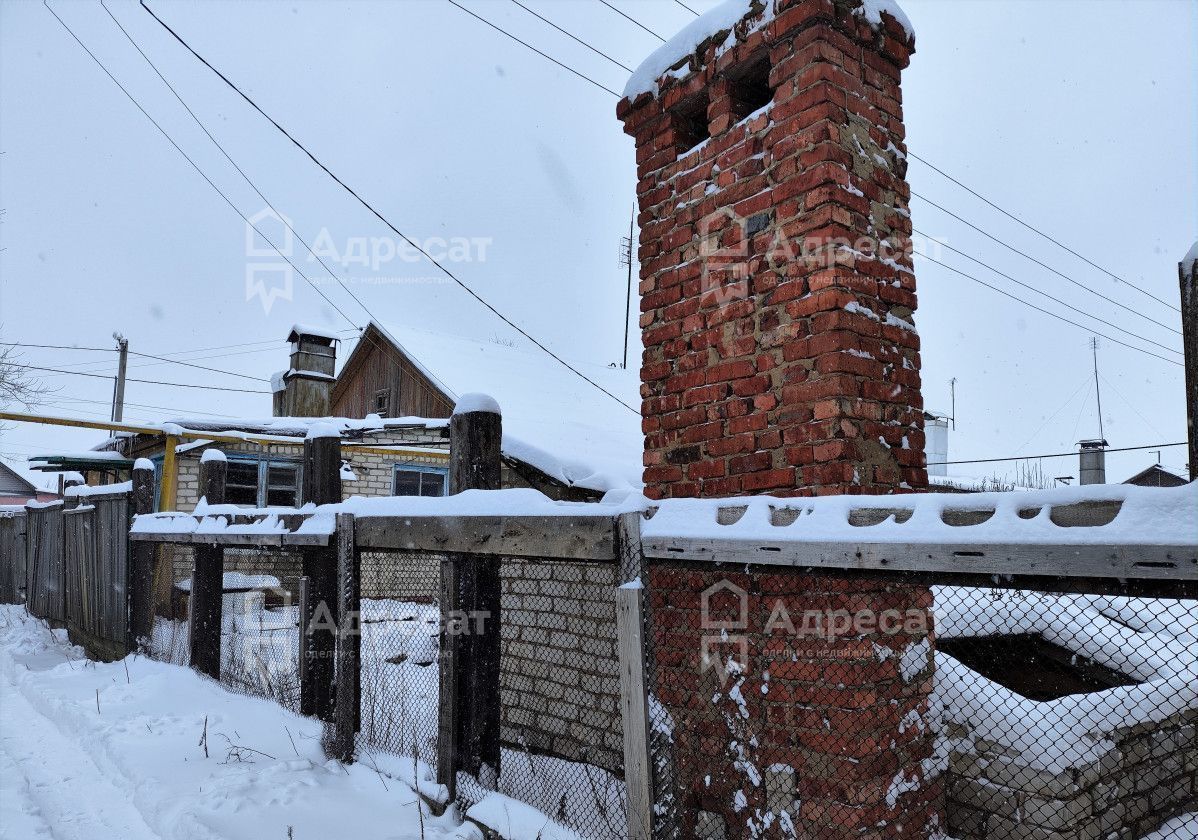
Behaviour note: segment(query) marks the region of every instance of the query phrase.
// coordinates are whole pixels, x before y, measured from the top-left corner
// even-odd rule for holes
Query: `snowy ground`
[[[257,840],[342,837],[387,840],[478,837],[477,831],[431,815],[414,794],[412,766],[394,757],[378,756],[376,769],[363,762],[349,767],[322,758],[319,724],[292,714],[273,702],[236,694],[183,668],[136,657],[112,664],[88,663],[79,651],[18,607],[0,607],[0,838],[120,838],[127,840],[246,838]]]

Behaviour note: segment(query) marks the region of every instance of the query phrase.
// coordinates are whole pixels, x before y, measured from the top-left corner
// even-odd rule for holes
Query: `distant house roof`
[[[1143,470],[1122,483],[1140,486],[1163,487],[1174,487],[1183,485],[1187,483],[1186,479],[1170,471],[1166,470],[1156,463]]]
[[[0,461],[0,497],[23,497],[35,498],[39,491],[33,484],[12,469],[2,461]]]
[[[529,345],[511,346],[503,342],[472,339],[415,329],[390,331],[373,321],[370,326],[416,367],[452,403],[465,393],[485,393],[497,399],[503,414],[503,453],[535,467],[545,474],[568,485],[597,491],[642,486],[642,440],[638,371],[570,361],[571,365],[595,384],[591,384],[540,349]],[[359,342],[346,362],[345,370],[367,342]]]

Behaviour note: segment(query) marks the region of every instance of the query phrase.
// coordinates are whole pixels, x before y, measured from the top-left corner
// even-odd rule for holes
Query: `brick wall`
[[[622,728],[619,705],[620,692],[613,592],[617,582],[615,564],[504,560],[501,567],[502,650],[501,655],[501,737],[506,744],[526,746],[530,751],[585,762],[621,775],[623,766]]]
[[[654,498],[899,492],[926,487],[919,368],[900,83],[914,41],[888,12],[875,27],[867,21],[861,0],[778,0],[754,3],[733,29],[715,32],[658,78],[652,89],[621,101],[616,112],[636,144],[641,259],[642,403],[646,494]],[[852,578],[812,577],[775,569],[749,571],[659,563],[650,570],[651,628],[655,661],[652,689],[673,722],[668,765],[658,769],[658,803],[672,802],[683,835],[708,839],[759,836],[907,838],[939,835],[943,797],[926,718],[932,670],[929,590]],[[795,619],[845,610],[876,617],[890,611],[915,618],[915,627],[889,634],[870,621],[818,636],[769,629],[772,610],[780,601]],[[743,624],[704,621],[705,590],[714,586],[721,598],[744,591]]]
[[[931,761],[933,742],[924,729],[932,677],[930,595],[926,590],[862,579],[850,580],[765,569],[731,571],[706,564],[669,564],[654,564],[649,577],[656,670],[655,694],[670,713],[673,767],[682,836],[713,840],[746,836],[842,838],[923,838],[935,835],[942,784]],[[807,625],[805,615],[856,615],[863,611],[877,616],[892,610],[881,626],[842,627],[830,637],[827,625]]]
[[[953,745],[947,777],[947,827],[959,840],[1002,840],[1014,836],[1040,840],[1134,840],[1147,835],[1174,816],[1198,810],[1198,709],[1189,709],[1164,720],[1129,727],[1110,733],[1111,750],[1080,766],[1048,770],[1037,768],[1035,745],[1026,753],[975,737],[967,727],[948,722],[946,734]]]
[[[925,485],[918,342],[911,318],[917,304],[909,248],[911,230],[899,80],[914,45],[888,14],[876,30],[855,12],[861,0],[777,0],[777,17],[764,19],[760,2],[731,34],[722,31],[700,45],[687,64],[659,80],[660,92],[622,101],[617,111],[637,147],[642,309],[645,481],[649,496],[716,496],[768,491],[776,494],[877,493]],[[697,123],[710,132],[710,139],[693,146]],[[744,118],[743,114],[764,92],[767,105]]]

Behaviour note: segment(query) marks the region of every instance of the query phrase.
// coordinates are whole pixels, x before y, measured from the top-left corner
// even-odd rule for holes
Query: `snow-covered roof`
[[[339,334],[331,328],[314,326],[309,324],[296,323],[291,326],[288,338],[289,341],[294,341],[298,335],[304,335],[317,338],[327,339],[331,342],[340,340]]]
[[[372,324],[451,401],[471,392],[493,396],[503,414],[503,453],[531,465],[567,485],[598,491],[641,486],[643,441],[639,411],[639,371],[570,361],[572,366],[615,397],[608,395],[535,347],[513,346],[409,328],[390,332],[376,323]]]

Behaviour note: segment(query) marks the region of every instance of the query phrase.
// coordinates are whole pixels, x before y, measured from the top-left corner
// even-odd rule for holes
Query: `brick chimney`
[[[276,376],[272,381],[275,416],[312,417],[326,417],[331,409],[331,392],[335,382],[336,334],[319,328],[297,324],[292,327],[287,339],[291,346],[289,369],[281,374],[282,391],[276,389],[280,377]]]
[[[636,142],[641,238],[642,403],[646,494],[656,498],[897,492],[926,487],[919,345],[912,318],[915,307],[900,82],[915,44],[900,10],[889,0],[744,0],[742,18],[728,3],[701,17],[660,48],[634,73],[616,112]],[[654,650],[652,692],[673,721],[667,768],[654,774],[658,836],[871,838],[891,840],[942,837],[943,783],[933,757],[929,698],[934,664],[929,589],[859,576],[808,575],[777,567],[739,567],[655,560],[647,573]],[[830,616],[850,611],[862,619],[836,628]],[[779,611],[795,618],[794,629],[778,625]],[[720,597],[728,602],[727,617],[712,609]],[[880,617],[904,615],[902,630]]]
[[[633,77],[617,112],[636,144],[639,207],[646,493],[654,497],[717,496],[764,492],[780,495],[892,492],[926,486],[919,347],[912,317],[916,302],[899,76],[913,50],[913,39],[892,14],[869,11],[857,0],[746,0],[747,16],[719,27],[683,57],[661,47]]]

